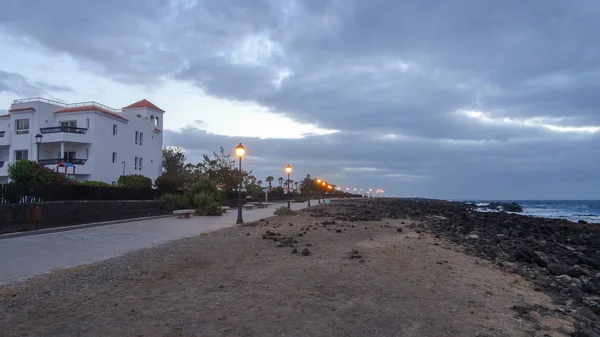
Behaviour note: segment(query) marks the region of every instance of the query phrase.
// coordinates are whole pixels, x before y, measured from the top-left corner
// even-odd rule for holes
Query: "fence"
[[[152,188],[137,188],[102,186],[68,185],[41,184],[37,183],[29,184],[11,184],[0,184],[0,204],[15,203],[30,203],[38,201],[64,201],[85,200],[89,201],[108,200],[155,200],[155,193]]]

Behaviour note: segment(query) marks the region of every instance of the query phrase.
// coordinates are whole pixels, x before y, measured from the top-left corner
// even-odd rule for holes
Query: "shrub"
[[[167,194],[176,192],[182,188],[182,184],[176,179],[167,173],[164,173],[155,180],[154,185],[158,190],[162,194]]]
[[[14,163],[9,164],[8,171],[9,178],[16,183],[32,183],[55,184],[63,184],[70,183],[70,180],[63,174],[47,168],[43,165],[24,159],[22,159]]]
[[[172,211],[182,209],[188,209],[192,206],[189,199],[188,196],[181,194],[165,194],[158,199],[158,208],[164,210]]]
[[[193,185],[189,188],[188,192],[193,198],[199,194],[204,194],[208,196],[214,200],[220,205],[221,205],[226,196],[225,192],[218,189],[217,185],[206,180],[203,180]]]
[[[274,215],[283,216],[292,216],[300,214],[296,211],[290,209],[286,206],[283,206],[274,211]]]
[[[210,195],[205,193],[201,193],[194,196],[194,205],[196,208],[196,214],[206,216],[218,216],[222,215],[221,203],[213,198],[214,197]]]
[[[87,181],[83,181],[78,183],[78,184],[86,186],[103,187],[110,187],[114,185],[112,185],[102,181],[97,181],[89,180]]]
[[[131,187],[148,188],[152,188],[152,180],[145,176],[138,174],[132,174],[130,175],[124,175],[119,177],[117,184],[120,187]]]

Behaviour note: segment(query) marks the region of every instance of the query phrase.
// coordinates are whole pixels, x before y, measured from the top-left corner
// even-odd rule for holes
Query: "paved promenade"
[[[238,211],[233,209],[222,216],[212,217],[196,217],[188,219],[179,219],[175,217],[129,222],[81,229],[4,239],[0,240],[0,284],[8,283],[53,270],[96,262],[137,250],[181,238],[194,236],[204,232],[212,231],[235,225]],[[265,209],[244,210],[243,216],[245,223],[273,216],[274,210],[285,204],[277,204]],[[292,203],[291,207],[295,210],[305,208],[307,203]],[[312,205],[317,205],[316,201],[311,201]]]

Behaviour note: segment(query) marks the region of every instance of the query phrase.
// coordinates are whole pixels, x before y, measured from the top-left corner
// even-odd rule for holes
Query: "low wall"
[[[56,202],[45,202],[37,204],[41,210],[41,219],[37,229],[67,226],[90,223],[160,215],[170,213],[158,209],[155,201],[58,201]],[[29,226],[29,209],[35,205],[19,203],[20,204],[0,204],[0,234],[28,230]]]

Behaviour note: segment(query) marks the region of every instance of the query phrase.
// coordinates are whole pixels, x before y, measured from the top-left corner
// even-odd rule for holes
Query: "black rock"
[[[401,228],[397,228],[396,231],[400,233],[404,232],[403,231],[403,229]]]
[[[303,256],[307,256],[311,255],[311,253],[308,248],[304,248],[306,249],[303,249],[302,254]]]

